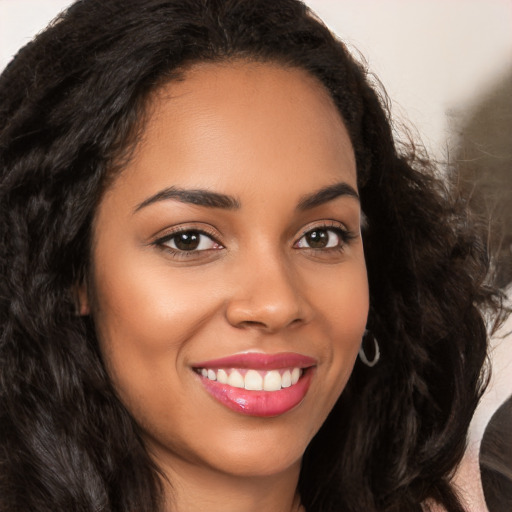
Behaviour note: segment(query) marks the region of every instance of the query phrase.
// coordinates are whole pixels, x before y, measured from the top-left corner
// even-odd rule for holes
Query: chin
[[[217,440],[211,439],[211,445],[215,444],[210,453],[214,457],[210,464],[217,466],[219,470],[243,477],[264,477],[276,475],[287,470],[296,465],[299,467],[305,450],[310,441],[312,436],[302,431],[295,421],[293,426],[279,424],[279,418],[268,418],[261,421],[259,425],[249,431],[245,429],[241,430],[232,429],[229,435],[221,434]]]
[[[288,471],[295,466],[299,469],[302,458],[303,451],[291,453],[286,453],[275,450],[271,451],[263,450],[255,448],[251,453],[233,451],[229,453],[219,461],[215,462],[217,469],[224,473],[243,478],[261,478],[272,477]]]

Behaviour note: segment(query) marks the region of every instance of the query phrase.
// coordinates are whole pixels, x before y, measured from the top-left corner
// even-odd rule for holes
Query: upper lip
[[[286,368],[306,368],[316,365],[316,360],[311,357],[296,353],[289,352],[285,352],[273,354],[257,353],[245,353],[237,354],[217,359],[200,362],[192,366],[195,368],[243,368],[259,370],[270,370]]]

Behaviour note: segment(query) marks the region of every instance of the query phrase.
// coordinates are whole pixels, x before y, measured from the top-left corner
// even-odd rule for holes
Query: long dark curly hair
[[[486,357],[486,330],[481,312],[494,295],[484,284],[487,270],[486,249],[473,233],[460,205],[426,159],[415,155],[410,146],[395,143],[385,101],[367,71],[301,2],[294,0],[82,0],[75,3],[18,54],[0,77],[0,511],[154,512],[162,509],[160,477],[140,438],[137,426],[117,397],[103,366],[92,319],[76,314],[76,286],[88,277],[92,220],[105,188],[129,157],[143,127],[148,98],[159,87],[178,76],[181,69],[195,62],[248,59],[304,69],[325,84],[344,120],[356,154],[359,189],[367,226],[363,235],[370,287],[369,327],[378,340],[383,357],[373,369],[358,362],[344,392],[304,455],[298,491],[308,512],[373,511],[419,511],[438,501],[449,511],[463,510],[449,479],[464,451],[466,431],[482,389],[481,369]]]

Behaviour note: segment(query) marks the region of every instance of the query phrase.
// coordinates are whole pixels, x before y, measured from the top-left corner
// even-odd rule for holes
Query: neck
[[[162,467],[167,480],[164,484],[165,501],[166,505],[164,509],[167,512],[208,512],[220,510],[224,512],[238,512],[242,510],[246,512],[301,512],[300,499],[297,490],[298,480],[300,469],[300,461],[278,474],[266,475],[231,475],[219,472],[211,468],[198,467],[188,462],[174,460],[172,468]]]

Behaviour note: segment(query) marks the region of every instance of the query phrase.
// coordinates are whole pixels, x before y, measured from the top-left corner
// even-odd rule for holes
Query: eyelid
[[[297,238],[295,243],[307,234],[312,231],[316,229],[332,230],[336,230],[341,232],[351,237],[357,237],[359,234],[351,230],[342,222],[328,219],[330,220],[317,221],[310,223],[303,228]]]
[[[349,229],[346,225],[339,221],[330,220],[311,223],[302,229],[300,234],[293,244],[293,247],[297,249],[316,252],[342,251],[351,241],[359,237],[360,233],[359,231],[355,232]],[[333,247],[316,248],[312,247],[298,247],[299,242],[308,234],[316,230],[334,231],[340,239],[340,245]]]
[[[154,236],[151,245],[162,246],[173,237],[181,233],[193,231],[210,238],[220,246],[224,247],[222,243],[219,240],[219,234],[215,231],[213,227],[203,224],[199,225],[192,223],[182,224],[160,231],[160,233]]]

